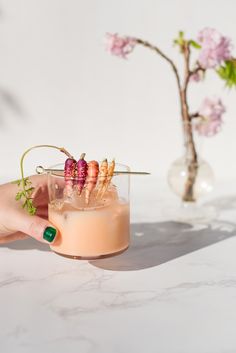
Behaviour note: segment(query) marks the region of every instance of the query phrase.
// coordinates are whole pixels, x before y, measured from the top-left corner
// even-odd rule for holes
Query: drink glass
[[[59,164],[49,168],[53,170],[48,175],[49,205],[48,204],[49,220],[58,230],[58,234],[55,241],[50,246],[53,251],[58,254],[67,257],[75,259],[94,259],[107,257],[119,254],[128,248],[130,240],[130,220],[129,189],[130,179],[129,174],[116,174],[114,175],[108,188],[102,198],[98,196],[97,186],[92,192],[89,204],[86,205],[84,196],[85,190],[79,197],[76,187],[77,180],[72,178],[71,181],[74,184],[73,189],[73,194],[69,197],[65,195],[65,189],[66,185],[63,173],[52,169],[63,169],[65,165]],[[129,167],[124,165],[116,164],[116,171],[129,171]]]

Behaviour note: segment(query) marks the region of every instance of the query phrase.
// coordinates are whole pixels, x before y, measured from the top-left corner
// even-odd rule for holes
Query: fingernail
[[[49,227],[46,228],[43,234],[43,239],[49,242],[49,243],[53,242],[53,241],[55,238],[57,232],[55,228],[49,226]]]

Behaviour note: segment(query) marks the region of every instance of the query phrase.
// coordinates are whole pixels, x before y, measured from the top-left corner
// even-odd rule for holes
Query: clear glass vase
[[[214,174],[212,169],[208,162],[201,158],[200,151],[202,154],[202,146],[204,137],[200,137],[195,133],[194,124],[191,123],[183,124],[184,136],[184,151],[183,155],[172,163],[168,172],[168,183],[171,189],[181,200],[181,205],[174,212],[172,208],[172,218],[177,221],[192,223],[207,223],[216,217],[216,212],[214,208],[208,206],[204,206],[201,202],[201,198],[205,196],[213,190],[214,182]]]
[[[186,160],[185,155],[172,163],[168,173],[168,182],[173,192],[182,199],[183,202],[185,202],[183,199],[185,187],[187,182],[188,168],[188,163]],[[198,200],[202,196],[207,194],[213,190],[214,182],[214,176],[213,171],[210,165],[206,161],[201,159],[201,157],[198,157],[198,169],[196,179],[194,185],[194,202]]]

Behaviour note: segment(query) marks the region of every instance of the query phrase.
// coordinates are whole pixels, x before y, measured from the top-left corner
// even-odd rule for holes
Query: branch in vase
[[[196,68],[190,71],[189,80],[189,81],[193,81],[198,82],[203,80],[206,70],[206,69],[203,68],[197,64]]]
[[[183,127],[185,140],[186,156],[187,170],[188,170],[186,182],[185,184],[184,193],[182,197],[183,201],[188,202],[195,202],[194,188],[198,170],[198,158],[194,140],[193,135],[193,128],[191,122],[191,117],[189,111],[188,103],[187,98],[187,92],[189,81],[191,75],[190,64],[190,44],[185,41],[183,49],[184,62],[185,66],[184,77],[184,84],[183,88],[181,92],[181,102],[183,123]]]
[[[198,159],[194,141],[190,115],[189,110],[187,99],[187,91],[189,80],[191,75],[190,64],[190,45],[186,40],[184,43],[183,50],[182,52],[184,56],[185,62],[184,83],[182,88],[181,86],[180,79],[176,66],[172,60],[157,47],[153,45],[148,42],[141,39],[135,39],[136,43],[144,46],[154,51],[167,61],[171,66],[175,74],[177,81],[178,88],[180,96],[181,106],[181,111],[183,123],[185,139],[186,155],[188,156],[187,160],[188,176],[186,182],[183,198],[184,201],[195,201],[194,193],[194,189],[195,181],[197,176],[198,164]]]
[[[193,113],[189,115],[191,120],[195,118],[203,117],[198,113],[200,112],[196,112],[194,113]]]
[[[127,36],[121,37],[117,34],[107,34],[107,49],[113,54],[125,59],[133,51],[134,47],[138,44],[150,49],[160,55],[163,59],[167,61],[172,68],[176,78],[181,104],[181,111],[184,135],[185,143],[187,167],[187,176],[183,198],[184,201],[195,201],[194,188],[198,171],[198,158],[193,135],[193,129],[197,131],[200,135],[211,136],[218,132],[222,123],[221,116],[225,110],[223,105],[220,100],[205,99],[199,111],[190,115],[187,94],[188,86],[190,81],[201,81],[207,69],[215,69],[218,74],[225,80],[228,86],[236,85],[236,62],[231,55],[230,40],[222,36],[216,31],[210,28],[205,28],[199,33],[197,41],[184,39],[184,32],[180,31],[179,36],[174,42],[180,47],[180,52],[184,58],[184,75],[183,84],[180,79],[179,73],[175,64],[162,50],[148,42],[141,39]],[[192,70],[190,67],[190,57],[192,47],[200,50],[198,60]],[[201,118],[197,121],[192,126],[192,119]]]
[[[199,72],[204,72],[207,70],[203,68],[203,66],[202,68],[198,62],[196,69],[195,67],[195,69],[191,71],[191,75],[194,74],[195,74]]]
[[[185,76],[184,85],[184,89],[187,90],[187,88],[191,72],[190,69],[190,49],[188,41],[187,43],[186,41],[183,50],[183,52],[185,60]]]
[[[135,38],[137,44],[139,44],[152,50],[156,52],[157,53],[168,62],[171,66],[173,70],[177,81],[177,85],[180,93],[181,89],[181,86],[179,74],[176,66],[172,60],[165,54],[156,46],[155,46],[148,42],[138,38]]]

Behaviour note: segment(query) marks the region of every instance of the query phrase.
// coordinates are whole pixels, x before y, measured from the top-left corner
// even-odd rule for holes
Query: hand
[[[32,216],[28,214],[26,210],[22,208],[22,203],[15,200],[15,196],[18,190],[18,186],[12,183],[8,183],[0,186],[0,243],[2,243],[26,238],[27,236],[31,236],[42,242],[52,243],[56,236],[56,228],[48,222],[48,199],[47,176],[43,175],[36,175],[29,178],[35,188],[32,195],[33,204],[37,209],[36,215]]]

